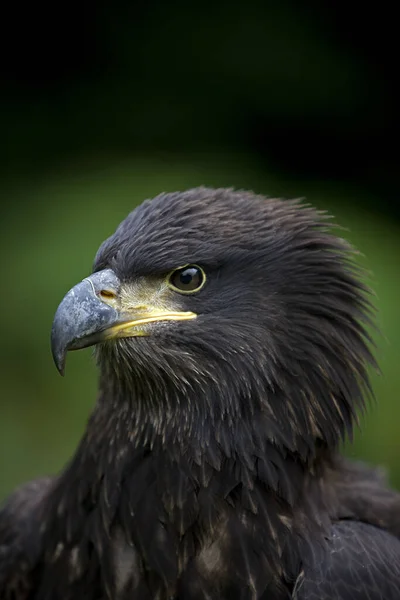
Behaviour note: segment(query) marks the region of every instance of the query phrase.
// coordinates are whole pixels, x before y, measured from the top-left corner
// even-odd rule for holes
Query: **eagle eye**
[[[206,278],[204,271],[197,265],[188,265],[178,268],[171,272],[167,278],[167,283],[170,288],[176,292],[189,294],[198,292],[203,286],[205,284]]]

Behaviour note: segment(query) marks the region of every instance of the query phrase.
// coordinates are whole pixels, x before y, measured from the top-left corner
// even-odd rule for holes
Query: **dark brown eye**
[[[168,284],[172,289],[181,293],[194,293],[200,290],[203,286],[206,280],[204,271],[198,265],[187,265],[187,266],[177,269],[170,274],[168,278]]]

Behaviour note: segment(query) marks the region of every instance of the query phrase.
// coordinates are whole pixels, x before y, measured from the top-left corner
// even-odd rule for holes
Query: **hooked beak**
[[[51,348],[54,361],[59,373],[64,375],[66,355],[68,351],[81,349],[113,338],[145,336],[149,334],[148,328],[142,326],[159,321],[184,320],[196,318],[196,313],[171,310],[166,310],[148,302],[149,298],[134,298],[132,303],[124,310],[121,305],[120,298],[121,281],[111,269],[105,269],[86,278],[71,289],[65,296],[58,307],[54,319],[51,334]]]

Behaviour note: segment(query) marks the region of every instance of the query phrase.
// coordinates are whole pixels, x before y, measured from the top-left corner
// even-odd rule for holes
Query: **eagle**
[[[0,511],[0,599],[8,600],[400,600],[400,495],[387,484],[385,472],[341,456],[342,441],[350,437],[371,394],[369,370],[377,368],[371,332],[376,320],[372,297],[352,247],[335,233],[329,215],[299,200],[282,200],[240,190],[199,187],[182,192],[163,193],[135,208],[99,248],[91,274],[67,292],[56,311],[50,337],[56,368],[63,374],[67,352],[92,346],[100,375],[97,401],[75,454],[60,474],[25,483],[5,500]]]

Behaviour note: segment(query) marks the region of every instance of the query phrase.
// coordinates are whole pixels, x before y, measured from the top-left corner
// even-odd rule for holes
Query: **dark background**
[[[16,5],[2,9],[0,46],[0,187],[1,205],[0,250],[2,257],[0,375],[0,496],[29,477],[59,470],[75,448],[95,398],[96,374],[88,351],[69,356],[67,378],[61,379],[53,366],[49,348],[49,334],[54,311],[65,292],[88,273],[97,247],[138,202],[159,192],[205,184],[247,188],[270,195],[303,197],[319,207],[328,209],[347,230],[343,232],[362,252],[361,262],[371,270],[371,284],[376,291],[382,335],[377,338],[382,376],[372,375],[377,399],[348,453],[390,468],[391,481],[400,488],[400,406],[397,392],[400,386],[400,213],[398,201],[398,19],[389,3],[302,2],[158,2],[101,3],[91,0],[84,3]]]

